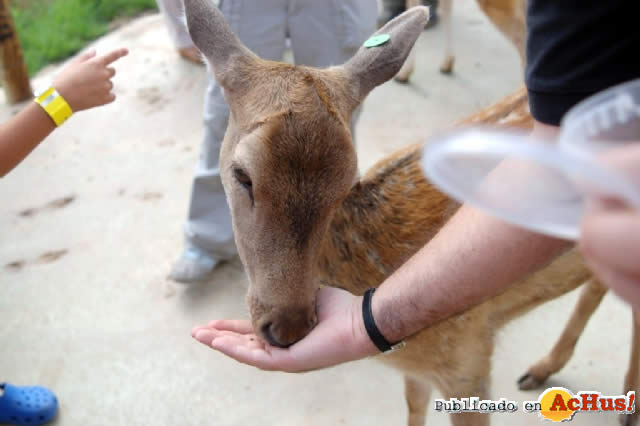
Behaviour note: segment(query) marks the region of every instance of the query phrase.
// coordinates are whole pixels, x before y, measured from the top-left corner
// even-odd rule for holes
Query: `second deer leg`
[[[431,398],[431,387],[430,383],[417,378],[412,377],[405,375],[405,395],[407,403],[409,415],[408,424],[410,426],[424,426],[428,404]]]
[[[415,68],[416,56],[416,52],[417,46],[414,46],[411,50],[408,56],[399,72],[395,75],[395,80],[401,83],[406,83],[409,79],[413,72]],[[420,0],[406,0],[406,10],[421,5]]]
[[[464,356],[457,365],[458,369],[450,374],[445,378],[446,382],[440,384],[440,389],[445,401],[454,398],[459,399],[464,398],[477,397],[481,400],[490,399],[489,390],[490,386],[491,358],[493,350],[493,341],[488,332],[486,336],[475,336],[475,344],[467,348],[471,356]],[[450,418],[452,426],[489,426],[490,420],[488,413],[473,412],[451,413]]]
[[[542,384],[551,374],[555,373],[564,367],[571,357],[573,353],[578,340],[582,333],[588,321],[602,300],[607,291],[597,280],[591,280],[586,285],[563,332],[550,353],[535,364],[518,380],[518,385],[521,390],[528,390],[536,388]]]
[[[487,368],[486,373],[475,377],[469,381],[460,382],[461,386],[457,386],[450,392],[443,392],[444,398],[447,400],[454,398],[458,399],[472,397],[477,397],[481,400],[489,399],[489,394],[488,390],[490,382],[489,374],[490,368]],[[449,414],[452,426],[489,426],[490,420],[488,413],[472,412],[462,412]]]
[[[511,41],[519,53],[521,60],[521,65],[524,66],[525,62],[525,47],[526,27],[525,22],[526,0],[512,0],[507,2],[499,0],[477,0],[478,5],[488,17],[493,24],[500,30],[505,37]]]
[[[453,0],[441,0],[440,7],[440,12],[445,33],[445,52],[444,59],[440,67],[440,72],[446,74],[450,74],[453,70],[455,58],[453,51],[452,28],[452,6]]]

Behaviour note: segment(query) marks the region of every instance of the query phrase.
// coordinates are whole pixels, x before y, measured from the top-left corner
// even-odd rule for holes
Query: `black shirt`
[[[568,109],[586,97],[617,84],[640,77],[640,0],[528,0],[525,82],[529,91],[531,112],[535,119],[546,124],[557,125]]]

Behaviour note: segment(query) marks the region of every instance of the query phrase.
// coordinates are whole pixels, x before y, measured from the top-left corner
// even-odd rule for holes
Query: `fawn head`
[[[428,9],[422,7],[413,9],[387,24],[377,33],[390,35],[390,40],[380,46],[369,48],[362,47],[346,65],[323,69],[295,66],[260,59],[245,47],[236,37],[220,12],[211,0],[185,0],[185,12],[189,32],[222,86],[231,112],[228,126],[221,150],[220,172],[232,215],[236,245],[250,281],[248,300],[254,330],[265,340],[275,346],[286,347],[303,338],[316,325],[315,298],[317,284],[314,280],[314,271],[323,240],[334,213],[358,179],[357,160],[349,128],[352,113],[371,90],[394,76],[400,68],[428,19]]]

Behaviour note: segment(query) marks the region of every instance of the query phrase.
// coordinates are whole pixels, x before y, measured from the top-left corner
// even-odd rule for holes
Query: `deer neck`
[[[356,186],[338,209],[326,235],[317,267],[317,274],[321,284],[343,288],[356,294],[361,294],[368,288],[377,286],[431,239],[458,208],[458,204],[440,192],[425,179],[419,163],[423,145],[412,145],[391,155],[374,165]],[[527,88],[523,87],[512,94],[462,121],[460,125],[492,125],[504,128],[531,130],[533,123],[528,106]]]
[[[377,286],[433,237],[459,206],[432,186],[424,177],[420,164],[422,145],[414,145],[400,151],[378,162],[354,187],[337,211],[326,235],[317,266],[320,284],[343,288],[355,294],[361,294],[368,288]]]

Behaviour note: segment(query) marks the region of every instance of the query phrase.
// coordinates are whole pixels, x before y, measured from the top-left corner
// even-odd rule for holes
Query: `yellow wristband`
[[[35,102],[39,104],[44,109],[58,127],[65,122],[73,113],[72,109],[64,98],[52,87],[51,87],[35,99]]]

